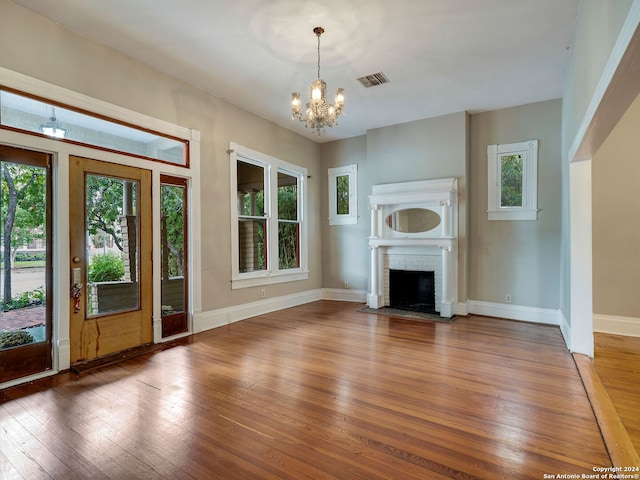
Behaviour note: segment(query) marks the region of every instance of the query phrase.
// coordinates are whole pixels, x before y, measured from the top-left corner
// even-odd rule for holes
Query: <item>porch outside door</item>
[[[153,338],[152,319],[152,230],[151,171],[78,157],[70,157],[70,261],[72,296],[70,304],[70,362],[75,364],[106,356],[152,342]]]

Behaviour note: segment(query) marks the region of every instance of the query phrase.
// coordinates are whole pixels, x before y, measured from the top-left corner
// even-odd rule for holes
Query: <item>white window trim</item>
[[[531,140],[512,144],[492,145],[487,146],[488,160],[488,220],[537,220],[538,209],[537,202],[537,172],[538,140]],[[502,207],[500,203],[501,193],[500,176],[500,157],[508,155],[519,155],[520,153],[523,157],[523,205],[519,207]]]
[[[230,142],[229,146],[230,164],[230,181],[232,272],[232,289],[236,289],[296,281],[308,279],[308,260],[307,211],[307,200],[306,189],[307,169],[234,143]],[[238,160],[260,166],[265,167],[265,206],[267,221],[267,269],[263,270],[243,273],[239,271],[239,242],[237,200],[237,164]],[[277,175],[279,171],[299,178],[299,194],[298,211],[300,222],[300,268],[280,270],[278,266],[278,238],[277,189]]]
[[[357,224],[358,219],[357,210],[357,164],[353,164],[348,166],[331,168],[328,169],[329,225],[334,225]],[[337,176],[348,176],[349,192],[349,214],[337,214]]]

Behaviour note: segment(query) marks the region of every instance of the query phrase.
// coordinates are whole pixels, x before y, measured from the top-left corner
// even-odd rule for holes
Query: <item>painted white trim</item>
[[[327,300],[342,301],[349,302],[366,303],[367,297],[367,291],[360,290],[344,289],[322,288],[322,299]]]
[[[13,88],[19,91],[52,100],[93,113],[99,114],[109,118],[182,139],[190,140],[194,137],[191,129],[183,127],[113,104],[28,76],[0,67],[0,85]]]
[[[32,375],[16,379],[2,383],[0,383],[0,390],[22,384],[37,380],[51,376],[56,375],[60,371],[52,369]]]
[[[457,315],[465,316],[469,315],[469,307],[467,302],[458,302],[454,305],[454,309],[453,313]]]
[[[538,150],[538,140],[530,140],[525,142],[491,145],[487,146],[488,168],[488,220],[537,220],[538,209],[537,204]],[[501,207],[501,157],[509,155],[522,155],[523,160],[522,179],[522,207]]]
[[[606,92],[609,87],[625,53],[640,22],[640,0],[635,0],[631,6],[617,39],[610,54],[599,81],[572,142],[568,155],[568,161],[573,162],[577,161],[590,160],[593,153],[588,151],[581,154],[580,150],[591,126]],[[599,145],[592,146],[597,149]]]
[[[320,300],[322,300],[322,289],[308,291],[259,301],[245,304],[197,313],[194,317],[194,324],[193,333],[197,333],[252,317]]]
[[[597,314],[593,314],[593,327],[595,332],[627,336],[640,337],[640,318]]]
[[[558,316],[560,329],[564,339],[565,343],[570,352],[572,350],[571,340],[572,336],[572,328],[564,314],[562,310],[558,310]]]
[[[559,310],[522,306],[472,300],[469,300],[467,303],[470,314],[482,315],[522,321],[560,326]]]
[[[571,207],[570,218],[570,280],[571,336],[570,346],[571,351],[593,357],[594,353],[592,315],[593,310],[592,257],[592,239],[591,160],[579,162],[574,162],[569,165],[569,198]]]
[[[357,207],[357,164],[340,167],[328,168],[328,173],[329,221],[330,226],[336,225],[357,224],[358,220]],[[348,176],[349,200],[349,214],[337,214],[337,178],[340,176]]]

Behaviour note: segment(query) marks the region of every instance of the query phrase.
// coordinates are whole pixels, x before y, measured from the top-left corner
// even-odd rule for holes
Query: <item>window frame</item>
[[[488,220],[537,220],[538,210],[537,202],[538,140],[530,140],[523,142],[491,145],[487,146],[488,166]],[[522,171],[522,206],[501,206],[501,200],[502,187],[501,182],[501,158],[513,155],[522,155],[523,166]]]
[[[330,168],[328,170],[328,188],[329,210],[329,226],[336,225],[357,224],[358,220],[357,209],[357,164],[352,164],[347,166]],[[348,176],[349,196],[349,214],[337,214],[337,193],[338,177]]]
[[[231,186],[231,232],[232,266],[231,279],[232,289],[246,288],[308,279],[308,242],[306,217],[307,213],[307,200],[306,189],[307,169],[302,167],[248,148],[230,141],[229,147]],[[264,188],[266,227],[265,239],[267,243],[266,252],[266,269],[247,272],[239,272],[239,234],[238,221],[241,216],[238,212],[237,189],[237,165],[239,160],[244,162],[265,168],[265,181]],[[297,206],[299,229],[299,267],[288,269],[279,269],[278,246],[278,226],[280,221],[278,213],[278,172],[296,177],[298,187],[297,195],[298,199]]]

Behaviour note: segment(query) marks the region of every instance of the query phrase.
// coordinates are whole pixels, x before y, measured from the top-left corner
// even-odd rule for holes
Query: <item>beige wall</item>
[[[348,282],[349,288],[353,290],[366,291],[368,287],[369,269],[368,245],[367,240],[370,233],[370,221],[367,196],[371,193],[363,183],[363,170],[367,169],[366,142],[366,136],[361,136],[348,139],[322,144],[321,148],[322,166],[321,208],[322,232],[323,288],[344,288],[344,283]],[[346,166],[357,163],[358,169],[357,201],[358,217],[358,224],[329,226],[328,195],[328,185],[327,168]]]
[[[543,102],[472,115],[470,119],[470,148],[471,158],[469,184],[470,198],[469,299],[479,301],[505,303],[505,294],[511,294],[514,305],[551,309],[559,309],[560,208],[561,188],[560,173],[561,151],[560,144],[561,100]],[[487,145],[514,143],[539,139],[538,166],[538,206],[540,210],[537,221],[491,221],[487,220],[488,174]]]
[[[640,177],[640,164],[637,145],[637,139],[640,128],[640,97],[639,95],[593,158],[592,169],[593,269],[593,309],[595,314],[629,317],[636,319],[640,325],[640,297],[637,292],[640,281],[640,196],[638,192],[638,181]]]
[[[231,255],[230,234],[230,169],[227,151],[229,140],[307,168],[311,179],[308,183],[309,217],[309,280],[266,287],[267,298],[320,288],[322,280],[320,253],[320,224],[319,213],[321,175],[319,146],[314,142],[284,129],[103,46],[91,42],[7,0],[0,0],[0,54],[0,65],[11,70],[184,127],[201,131],[202,241],[202,311],[260,300],[260,289],[252,288],[231,291],[230,286]]]

